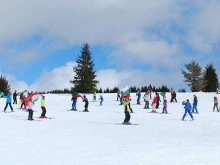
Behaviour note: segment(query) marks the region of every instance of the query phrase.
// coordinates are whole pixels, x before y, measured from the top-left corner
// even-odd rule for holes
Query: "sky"
[[[83,43],[88,43],[95,63],[95,70],[99,81],[98,88],[112,88],[116,86],[122,88],[125,86],[145,86],[150,84],[157,87],[165,85],[176,90],[183,89],[190,90],[185,83],[180,69],[186,70],[184,66],[194,60],[204,69],[208,64],[213,63],[219,75],[220,71],[220,1],[216,0],[140,0],[135,1],[131,0],[60,0],[37,0],[13,0],[9,1],[5,0],[0,0],[0,74],[4,76],[9,80],[12,90],[26,90],[46,91],[57,89],[71,88],[73,86],[69,82],[74,76],[73,68],[77,57],[80,53]]]

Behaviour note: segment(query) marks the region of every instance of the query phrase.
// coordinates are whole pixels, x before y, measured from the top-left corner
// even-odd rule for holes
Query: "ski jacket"
[[[88,99],[85,97],[83,101],[83,102],[88,103]]]
[[[28,101],[28,105],[27,103],[28,109],[32,109],[32,108],[34,105],[35,104],[31,101]]]
[[[163,104],[165,106],[167,106],[167,101],[168,100],[164,99]]]
[[[11,96],[12,95],[8,96],[4,96],[5,99],[6,97],[6,103],[11,103],[11,99],[12,101]]]
[[[13,93],[13,97],[15,100],[18,94],[17,93]]]
[[[123,104],[124,108],[124,112],[127,112],[125,111],[130,112],[130,108],[129,104],[130,102],[129,101],[125,101]]]
[[[182,102],[182,105],[185,105],[185,109],[188,110],[190,110],[192,106],[191,106],[190,102]]]
[[[193,101],[193,105],[197,105],[198,101],[197,97],[195,96]]]
[[[144,97],[144,101],[149,101],[149,94],[145,94]]]
[[[218,98],[216,97],[215,96],[214,101],[215,104],[218,103]]]
[[[41,96],[41,107],[45,107],[45,101]]]
[[[138,98],[141,98],[141,93],[139,92],[136,94]]]
[[[153,100],[152,104],[157,104],[157,96],[155,96]]]

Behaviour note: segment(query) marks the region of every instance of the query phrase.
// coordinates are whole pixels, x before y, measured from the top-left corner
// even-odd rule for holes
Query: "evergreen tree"
[[[206,92],[217,92],[218,84],[218,76],[214,67],[213,64],[209,64],[209,66],[208,64],[204,72],[203,90]]]
[[[182,69],[182,73],[185,79],[184,81],[190,88],[191,86],[191,91],[194,92],[200,91],[202,87],[202,69],[199,65],[199,64],[194,61],[190,61],[192,62],[188,64],[185,64],[185,66],[188,71],[189,72],[187,72],[183,70]]]
[[[5,94],[3,95],[8,95],[8,94],[10,91],[10,86],[8,82],[5,77],[1,75],[0,78],[0,92],[3,92]]]
[[[74,78],[70,83],[74,84],[74,87],[72,89],[73,92],[88,93],[93,93],[95,90],[96,92],[96,85],[99,83],[97,82],[99,81],[95,80],[96,76],[94,69],[94,62],[92,59],[91,53],[89,47],[89,46],[86,42],[82,47],[81,53],[76,60],[77,66],[76,65],[73,69],[76,74],[74,77]]]

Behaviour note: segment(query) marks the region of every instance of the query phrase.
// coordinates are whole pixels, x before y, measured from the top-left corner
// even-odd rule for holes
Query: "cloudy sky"
[[[204,69],[208,63],[213,63],[219,74],[220,71],[220,1],[216,0],[106,0],[29,0],[0,0],[0,74],[6,76],[11,85],[12,89],[23,90],[25,89],[46,91],[54,89],[70,88],[71,84],[69,82],[74,76],[73,68],[75,59],[80,53],[82,44],[86,42],[90,44],[90,47],[95,64],[95,69],[97,72],[97,78],[101,83],[97,86],[103,88],[118,86],[121,88],[126,85],[131,86],[142,86],[151,84],[157,86],[164,84],[177,90],[181,88],[189,89],[183,82],[183,77],[180,70],[185,68],[183,66],[193,60],[197,61]]]

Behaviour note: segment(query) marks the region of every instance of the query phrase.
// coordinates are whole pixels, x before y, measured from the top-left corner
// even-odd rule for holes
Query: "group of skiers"
[[[22,93],[17,93],[17,92],[16,90],[13,94],[13,104],[17,104],[17,96],[20,95],[20,101],[19,101],[21,104],[20,110],[21,109],[25,110],[29,112],[28,116],[28,120],[34,120],[33,117],[33,111],[34,113],[33,109],[34,103],[31,97],[28,101],[26,98],[28,98]],[[10,92],[9,92],[7,96],[5,96],[3,95],[4,98],[6,98],[6,104],[4,110],[5,113],[8,106],[9,105],[11,109],[11,112],[14,112],[13,108],[11,102],[12,104],[12,98],[11,98],[12,96]],[[41,95],[41,105],[42,113],[40,117],[41,118],[47,118],[46,115],[45,98],[45,96],[43,95]],[[30,92],[32,93],[28,93],[28,95],[30,95],[34,92]],[[24,109],[23,107],[24,105]]]

